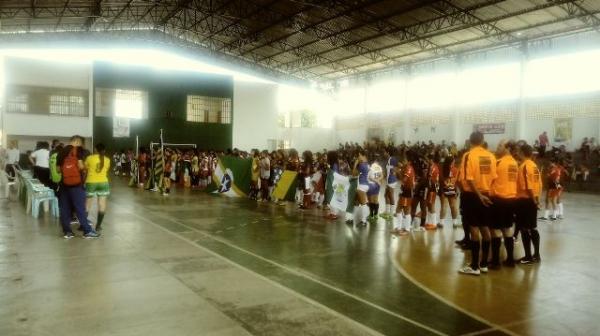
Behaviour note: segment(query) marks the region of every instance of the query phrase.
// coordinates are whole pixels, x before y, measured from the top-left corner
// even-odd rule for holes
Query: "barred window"
[[[126,89],[118,89],[96,88],[95,93],[95,112],[96,116],[109,117],[116,117],[134,119],[139,119],[147,117],[148,113],[148,94],[146,91]]]
[[[6,111],[9,113],[22,113],[45,114],[63,116],[73,116],[84,117],[88,116],[88,91],[84,90],[60,88],[41,87],[17,85],[12,85],[7,87],[6,94]]]
[[[62,95],[54,95],[50,96],[50,108],[49,112],[53,115],[78,116],[82,116],[86,114],[87,110],[84,97],[78,96],[73,96],[66,94]]]
[[[186,120],[192,122],[212,123],[231,124],[231,98],[210,97],[191,95],[187,95],[187,115]]]
[[[9,93],[7,99],[6,105],[7,103],[7,113],[29,113],[29,105],[28,101],[29,99],[28,94],[22,93],[20,94],[16,94],[10,95]]]

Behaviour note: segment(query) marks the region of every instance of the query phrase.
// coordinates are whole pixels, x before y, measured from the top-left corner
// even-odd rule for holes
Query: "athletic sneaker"
[[[524,257],[519,260],[519,264],[524,265],[533,265],[534,263],[534,262],[533,258],[530,258]]]
[[[459,223],[455,223],[454,225],[453,223],[453,228],[459,228],[463,226]]]
[[[480,266],[480,272],[483,273],[488,273],[488,267],[486,266]]]
[[[536,255],[532,256],[532,259],[534,263],[540,263],[541,261],[541,260],[540,256],[534,256]]]
[[[413,231],[418,232],[422,232],[426,231],[426,228],[422,226],[418,226],[420,227],[414,229]]]
[[[463,274],[479,276],[481,273],[482,272],[478,269],[473,269],[469,266],[468,265],[458,270],[459,273]]]
[[[550,217],[550,221],[555,221],[558,219],[555,217]]]
[[[442,229],[444,227],[442,223],[438,223],[437,226],[437,228]]]
[[[546,217],[542,217],[544,216],[540,217],[539,216],[538,220],[546,221],[549,219]]]
[[[398,235],[403,236],[409,235],[410,232],[409,231],[405,229],[401,229],[398,233]]]
[[[359,224],[358,222],[358,226],[366,226],[369,224],[365,221],[361,221]]]
[[[558,215],[557,218],[559,220],[561,220],[565,218],[561,215]]]
[[[94,231],[91,231],[87,233],[82,236],[86,239],[93,239],[101,237],[99,236],[101,235]]]
[[[64,234],[63,238],[68,239],[74,238],[75,236],[72,232],[68,232]]]

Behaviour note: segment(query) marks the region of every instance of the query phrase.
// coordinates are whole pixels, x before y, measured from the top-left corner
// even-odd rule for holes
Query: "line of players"
[[[441,227],[435,208],[436,197],[440,197],[443,211],[446,201],[450,206],[454,225],[457,223],[456,198],[460,198],[460,209],[465,236],[462,246],[471,251],[471,263],[458,271],[463,274],[478,275],[501,267],[500,252],[503,239],[507,257],[502,264],[508,267],[514,267],[516,263],[530,265],[540,262],[540,236],[537,230],[537,214],[542,186],[541,173],[533,159],[533,149],[529,144],[502,140],[498,145],[495,155],[485,148],[483,134],[475,132],[470,135],[470,149],[455,163],[453,157],[445,158],[442,173],[437,155],[430,153],[425,157],[409,150],[398,161],[388,149],[385,154],[387,161],[386,167],[387,183],[385,194],[387,211],[381,216],[393,221],[393,234],[405,236],[412,230],[421,231]],[[372,186],[378,179],[377,172],[370,171],[365,154],[360,152],[355,167],[359,184],[357,190],[358,209],[367,204],[371,205]],[[551,166],[550,178],[557,183],[550,183],[547,199],[553,204],[560,193],[560,174]],[[521,234],[525,256],[516,262],[513,257],[514,251],[513,224]],[[394,193],[398,182],[402,184],[398,205],[394,205]],[[420,225],[416,226],[413,220],[417,207],[421,208]],[[558,216],[558,206],[554,215]]]

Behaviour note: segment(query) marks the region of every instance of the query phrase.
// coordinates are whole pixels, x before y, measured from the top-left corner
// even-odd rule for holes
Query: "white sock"
[[[385,213],[389,214],[390,212],[391,214],[391,205],[387,204],[386,203]]]
[[[458,220],[455,218],[453,218],[452,221],[452,225],[455,226],[458,224]]]
[[[392,204],[390,205],[390,209],[389,213],[392,214],[396,211],[396,204]]]
[[[544,216],[542,217],[547,218],[548,218],[549,214],[549,211],[550,210],[546,209],[544,211]]]
[[[558,214],[558,209],[554,209],[553,212],[553,216],[552,214],[553,218],[556,218]]]
[[[410,214],[406,215],[405,215],[403,219],[403,227],[406,229],[404,230],[410,231],[412,222],[412,219]]]
[[[324,201],[324,197],[326,197],[322,194],[320,194],[317,201],[319,206],[323,206],[322,205]]]
[[[394,214],[393,219],[393,225],[394,229],[400,229],[402,228],[402,224],[403,218],[398,214]]]
[[[366,204],[359,206],[362,208],[361,219],[362,222],[366,222],[370,212],[370,210],[367,204]]]
[[[438,224],[437,213],[433,212],[431,215],[431,220],[432,220],[431,224],[436,225]]]
[[[431,219],[431,215],[428,211],[426,214],[426,219],[425,221],[426,225],[429,224],[433,223],[431,221],[432,217]]]
[[[562,203],[558,203],[558,214],[561,216],[563,216],[564,212],[563,214],[563,205]]]

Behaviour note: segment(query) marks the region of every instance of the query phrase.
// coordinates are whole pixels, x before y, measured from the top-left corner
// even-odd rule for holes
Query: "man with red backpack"
[[[76,135],[70,139],[70,144],[64,148],[62,152],[58,155],[57,163],[62,175],[62,180],[60,183],[59,203],[60,209],[60,218],[65,239],[72,239],[74,235],[70,225],[72,213],[75,213],[83,231],[86,239],[98,238],[99,236],[90,225],[87,219],[86,204],[86,193],[84,187],[84,160],[88,153],[82,148],[84,139],[80,136]]]

